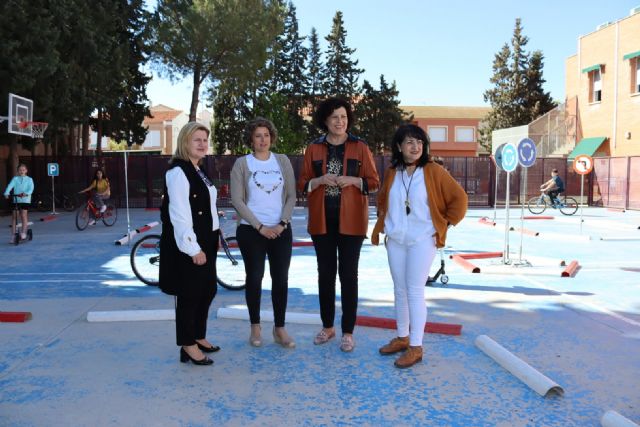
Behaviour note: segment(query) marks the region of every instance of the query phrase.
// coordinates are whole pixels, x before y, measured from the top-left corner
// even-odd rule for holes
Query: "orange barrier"
[[[539,236],[539,232],[538,232],[524,228],[523,229],[512,227],[511,226],[510,231],[522,231],[523,235],[524,234],[535,236]]]
[[[480,273],[480,268],[471,263],[465,259],[458,255],[453,255],[451,258],[452,260],[460,265],[466,270],[471,272],[472,273]]]
[[[552,220],[555,218],[552,216],[548,216],[537,215],[533,216],[524,216],[522,217],[526,220]]]
[[[457,256],[464,259],[477,259],[496,258],[501,257],[503,256],[503,252],[483,252],[479,253],[461,253],[449,256],[452,260],[454,256]]]
[[[561,273],[561,277],[573,277],[576,273],[577,269],[579,268],[579,264],[577,260],[572,260],[569,264]]]
[[[47,221],[52,221],[57,219],[57,215],[48,215],[39,219],[41,220],[39,221],[49,222]]]
[[[625,208],[620,208],[611,207],[607,208],[607,211],[611,211],[624,213],[626,212]]]
[[[23,323],[32,318],[32,314],[29,312],[0,312],[0,322]]]
[[[366,316],[357,316],[356,321],[356,325],[360,326],[381,328],[386,329],[396,329],[397,327],[396,320],[394,319]],[[449,335],[461,335],[462,325],[457,324],[453,324],[430,322],[426,322],[424,331],[428,333],[433,333]]]
[[[485,225],[495,226],[496,224],[497,223],[488,219],[490,218],[486,217],[481,217],[478,222]]]

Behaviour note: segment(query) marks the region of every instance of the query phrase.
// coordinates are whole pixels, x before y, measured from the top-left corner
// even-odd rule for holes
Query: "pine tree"
[[[484,92],[484,101],[490,103],[492,110],[484,119],[480,130],[479,143],[490,151],[491,145],[491,135],[493,130],[525,125],[554,108],[556,104],[542,86],[545,81],[542,76],[543,60],[542,52],[536,51],[531,55],[524,49],[529,40],[522,32],[521,20],[517,18],[510,47],[506,42],[500,51],[495,55],[493,65],[493,74],[490,80],[493,87]]]
[[[342,12],[337,11],[333,19],[333,23],[331,31],[329,35],[325,37],[328,43],[326,55],[326,63],[323,71],[324,89],[325,94],[329,96],[340,96],[348,99],[352,99],[359,93],[358,88],[358,79],[364,70],[357,68],[358,60],[354,60],[350,57],[355,53],[356,49],[349,48],[346,44],[347,31],[344,26],[343,16]]]
[[[318,34],[314,26],[312,27],[309,39],[308,58],[307,62],[308,82],[308,93],[312,98],[321,94],[324,84],[322,72],[324,68],[322,60],[322,54],[319,43]]]

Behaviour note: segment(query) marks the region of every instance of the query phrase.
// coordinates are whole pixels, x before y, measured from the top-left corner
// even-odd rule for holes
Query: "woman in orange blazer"
[[[339,274],[341,286],[342,318],[341,322],[342,336],[340,347],[342,351],[351,352],[355,345],[353,334],[356,318],[358,294],[358,265],[360,252],[368,227],[368,194],[377,190],[379,181],[372,155],[366,143],[347,132],[354,120],[350,104],[343,99],[329,98],[320,104],[314,113],[314,123],[327,133],[311,143],[305,151],[303,168],[297,186],[308,198],[308,231],[313,240],[317,259],[320,308],[323,327],[314,340],[314,344],[323,344],[335,337],[334,323],[336,274]]]
[[[436,249],[444,246],[448,226],[456,224],[463,219],[467,208],[467,196],[464,190],[444,168],[429,159],[429,140],[423,129],[414,125],[403,125],[396,131],[391,144],[392,156],[390,168],[386,171],[382,188],[378,195],[378,218],[372,234],[372,244],[378,245],[380,232],[386,233],[385,243],[393,282],[397,329],[397,336],[378,350],[383,356],[404,352],[394,363],[397,368],[407,368],[421,361],[423,354],[422,343],[427,315],[427,310],[424,299],[424,291],[430,268],[436,253]]]

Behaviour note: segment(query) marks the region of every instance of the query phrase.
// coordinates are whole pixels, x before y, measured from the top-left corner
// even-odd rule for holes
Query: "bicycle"
[[[34,198],[33,204],[34,208],[41,212],[51,211],[53,207],[53,197],[49,194],[41,195],[43,194],[36,194]],[[63,194],[61,199],[59,195],[55,195],[55,201],[56,207],[60,207],[68,212],[72,212],[76,207],[76,200],[72,197]]]
[[[547,209],[547,205],[553,208],[558,208],[563,215],[569,216],[575,214],[578,209],[578,203],[574,198],[565,196],[561,197],[557,197],[557,202],[552,202],[549,196],[543,192],[542,192],[540,196],[532,197],[527,203],[528,210],[533,214],[541,214]]]
[[[216,280],[219,285],[229,290],[241,290],[246,287],[244,263],[235,237],[226,238],[220,228],[219,248],[218,254],[221,248],[225,257],[218,256],[218,261],[216,267],[217,275]],[[159,282],[160,248],[160,243],[161,235],[157,234],[152,234],[144,237],[136,242],[131,250],[130,259],[131,266],[135,276],[144,283],[151,286],[158,286]],[[219,262],[225,258],[230,262]]]
[[[106,210],[104,212],[100,212],[100,208],[98,208],[90,195],[88,195],[87,200],[78,210],[76,216],[76,226],[78,230],[82,231],[86,229],[91,220],[97,221],[97,220],[101,219],[105,226],[113,226],[117,219],[117,209],[113,203],[105,201]]]

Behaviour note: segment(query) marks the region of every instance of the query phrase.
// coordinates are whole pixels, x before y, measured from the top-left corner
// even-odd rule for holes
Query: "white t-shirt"
[[[431,219],[427,191],[425,185],[423,168],[417,167],[412,177],[408,176],[405,170],[398,169],[390,190],[388,211],[385,218],[384,226],[387,237],[400,244],[409,245],[433,236],[436,231]],[[409,200],[410,214],[406,215],[406,207],[407,191]]]
[[[277,160],[271,152],[267,160],[259,160],[252,153],[246,156],[248,169],[250,173],[247,188],[247,206],[261,223],[268,227],[277,225],[281,220],[283,204],[282,200],[284,184],[284,178]],[[241,224],[249,224],[243,218]]]

